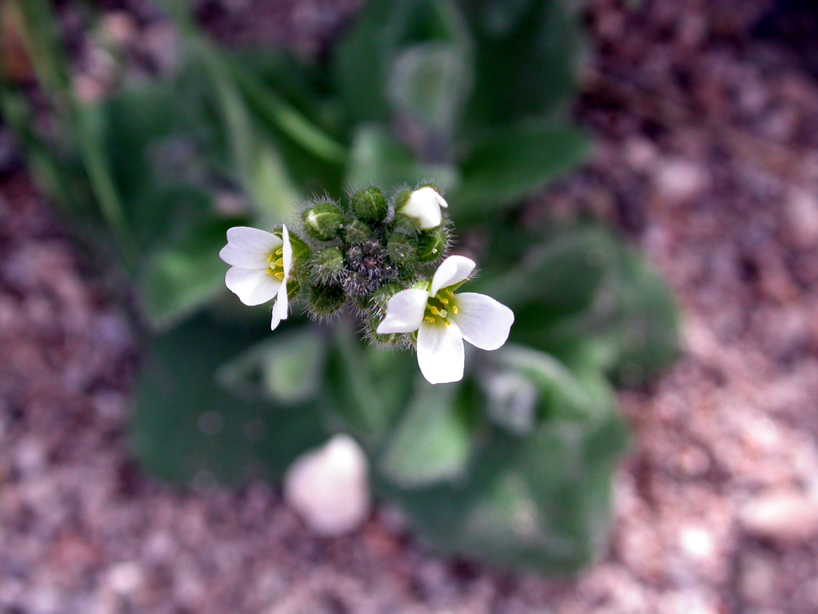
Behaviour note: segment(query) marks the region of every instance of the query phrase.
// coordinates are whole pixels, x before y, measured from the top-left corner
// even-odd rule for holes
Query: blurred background
[[[818,11],[809,0],[194,0],[0,0],[0,613],[5,614],[209,613],[318,614],[809,613],[818,609]],[[433,387],[418,377],[414,356],[378,350],[359,342],[354,313],[329,324],[311,322],[297,310],[281,331],[269,334],[269,308],[244,308],[224,287],[225,264],[217,257],[229,226],[287,224],[311,195],[344,199],[349,187],[411,187],[435,181],[449,201],[459,253],[477,259],[482,273],[470,286],[514,308],[517,319],[507,347],[469,356],[463,383]],[[356,442],[350,455],[314,453],[341,434]]]

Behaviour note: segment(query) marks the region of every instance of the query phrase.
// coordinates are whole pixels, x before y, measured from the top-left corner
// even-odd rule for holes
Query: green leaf
[[[219,294],[225,292],[224,277],[227,267],[219,258],[218,253],[225,243],[226,230],[234,224],[230,221],[205,219],[188,227],[152,252],[139,278],[144,313],[155,331],[167,328],[208,303]]]
[[[395,73],[397,59],[408,47],[432,41],[454,45],[462,57],[468,56],[470,43],[461,15],[450,0],[372,0],[367,2],[353,30],[339,44],[335,57],[334,72],[336,82],[347,106],[352,123],[371,122],[389,123],[392,113],[387,95],[389,81]]]
[[[382,453],[379,468],[384,477],[404,489],[414,489],[426,487],[444,481],[449,481],[464,477],[466,469],[472,450],[471,432],[467,421],[457,401],[458,386],[433,386],[419,379],[414,397],[402,415]]]
[[[532,252],[517,268],[510,268],[507,273],[489,270],[483,278],[475,280],[475,287],[514,309],[516,319],[510,335],[511,340],[552,354],[572,367],[603,370],[621,382],[638,383],[669,364],[678,353],[678,317],[672,297],[665,283],[641,255],[601,228],[589,228],[563,232]]]
[[[471,556],[492,564],[531,569],[544,573],[565,573],[575,571],[590,560],[604,543],[608,523],[611,473],[625,444],[624,427],[613,408],[610,393],[600,394],[599,382],[587,387],[583,378],[573,378],[568,370],[554,364],[552,360],[533,351],[512,348],[489,369],[514,370],[531,383],[536,391],[537,423],[525,436],[494,430],[483,433],[465,479],[420,489],[395,488],[390,482],[381,480],[379,484],[386,494],[396,499],[419,531],[437,549],[460,556]]]
[[[550,355],[522,346],[508,344],[500,350],[491,354],[486,360],[493,366],[482,378],[482,384],[487,396],[487,416],[512,434],[525,435],[533,431],[543,419],[578,419],[590,421],[608,417],[613,401],[612,394],[604,382],[598,382],[594,387],[588,376],[582,381],[562,363]]]
[[[447,165],[424,164],[418,161],[407,148],[384,129],[375,125],[365,125],[360,127],[354,136],[346,180],[347,185],[358,186],[376,185],[385,186],[394,186],[406,184],[413,188],[422,182],[431,182],[445,190],[450,189],[459,183],[459,176],[455,168]]]
[[[512,331],[512,338],[525,342],[527,331],[551,324],[566,316],[589,309],[598,293],[610,267],[614,265],[617,246],[610,233],[591,227],[564,230],[545,240],[533,244],[517,239],[528,244],[528,252],[522,255],[522,261],[502,260],[495,266],[486,269],[483,274],[472,282],[474,289],[494,297],[514,310],[516,319]],[[509,242],[514,234],[500,236],[499,240]]]
[[[616,381],[627,385],[640,384],[673,362],[679,356],[679,314],[671,292],[662,278],[646,259],[634,249],[624,249],[621,255],[618,283],[615,288],[618,304],[613,326],[599,336],[600,343],[608,343],[616,348],[616,358],[608,366],[608,371]]]
[[[163,479],[207,484],[215,480],[226,483],[237,483],[252,477],[266,477],[277,481],[297,455],[322,443],[327,436],[320,407],[314,402],[284,405],[267,401],[240,399],[218,384],[215,377],[220,367],[254,343],[267,325],[266,321],[254,321],[251,327],[228,324],[203,315],[195,318],[154,339],[139,375],[136,406],[130,430],[131,445],[137,458],[146,469]]]
[[[192,48],[205,65],[218,97],[219,108],[229,143],[234,170],[244,191],[256,208],[257,214],[270,223],[277,223],[288,218],[292,213],[294,205],[302,196],[290,175],[280,151],[258,131],[226,58],[217,50],[203,40],[192,38]]]
[[[315,327],[304,327],[295,331],[283,331],[272,338],[255,345],[233,360],[222,366],[216,374],[219,383],[240,397],[250,399],[267,399],[284,404],[294,404],[318,399],[321,394],[327,350],[327,341]]]
[[[569,125],[539,122],[520,124],[512,128],[494,131],[476,141],[462,163],[463,183],[452,198],[461,208],[456,210],[458,217],[465,218],[489,212],[505,204],[512,203],[530,195],[558,175],[582,161],[587,155],[589,142],[586,136],[578,129]]]
[[[310,118],[271,87],[267,86],[251,71],[238,61],[230,61],[229,67],[248,102],[259,116],[264,118],[282,134],[286,136],[306,152],[331,163],[341,164],[345,162],[347,153],[345,147],[335,141],[319,126],[314,123]],[[293,62],[289,62],[290,70],[298,71],[301,67]]]
[[[350,431],[371,450],[375,450],[382,444],[383,439],[396,415],[406,404],[411,394],[416,367],[414,357],[407,352],[397,352],[374,348],[364,348],[355,335],[349,322],[344,320],[335,325],[333,346],[328,360],[325,403],[332,408],[343,429]]]
[[[473,82],[471,59],[461,46],[445,43],[431,42],[407,47],[396,54],[393,67],[387,83],[387,95],[397,116],[412,125],[424,135],[426,148],[444,147],[455,131],[463,105],[469,95]],[[445,156],[447,152],[443,150],[438,155]]]
[[[477,80],[467,115],[467,124],[476,127],[494,126],[501,128],[533,116],[540,118],[549,117],[566,104],[574,92],[574,74],[579,48],[578,19],[564,7],[565,3],[555,0],[458,0],[476,42],[477,58]]]

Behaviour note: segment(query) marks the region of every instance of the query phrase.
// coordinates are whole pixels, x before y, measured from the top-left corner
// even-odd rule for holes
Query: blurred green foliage
[[[556,0],[370,0],[324,64],[300,60],[279,49],[230,51],[217,47],[193,22],[181,2],[164,3],[179,27],[182,54],[178,71],[94,101],[80,101],[72,93],[68,67],[47,0],[10,0],[19,15],[39,83],[49,102],[53,129],[43,130],[29,96],[7,78],[0,83],[0,109],[25,146],[31,170],[46,193],[80,224],[108,228],[140,291],[142,311],[153,332],[138,386],[131,438],[134,451],[146,468],[169,480],[234,482],[259,475],[278,480],[293,458],[340,430],[353,434],[371,457],[375,488],[401,505],[422,535],[437,548],[499,564],[551,572],[575,571],[604,543],[612,469],[627,440],[615,407],[611,383],[639,383],[669,363],[676,353],[676,310],[663,282],[640,255],[598,225],[536,229],[521,227],[514,213],[521,201],[585,158],[589,139],[567,118],[580,42],[577,17]],[[339,197],[347,186],[415,184],[432,180],[445,189],[459,233],[484,236],[483,271],[472,287],[509,305],[517,314],[510,345],[496,352],[467,354],[467,377],[458,384],[433,387],[419,376],[412,356],[362,346],[351,320],[342,320],[330,331],[296,318],[267,340],[265,310],[239,309],[224,288],[225,265],[217,258],[228,227],[240,224],[265,227],[288,220],[297,202],[316,192]]]

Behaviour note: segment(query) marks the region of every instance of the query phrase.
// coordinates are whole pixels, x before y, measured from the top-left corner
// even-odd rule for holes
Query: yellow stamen
[[[446,320],[443,322],[445,327],[447,328],[449,327],[451,323],[447,320]]]
[[[453,299],[454,298],[454,294],[453,293],[450,289],[447,288],[443,290],[449,297],[449,298]]]
[[[428,316],[424,317],[424,321],[431,323],[435,323],[436,321],[437,320],[433,317]]]
[[[277,267],[283,268],[284,265],[283,258],[279,258],[275,260],[274,265]]]
[[[274,253],[270,253],[267,258],[268,263],[272,263],[272,262],[274,258]]]
[[[440,297],[439,300],[442,304],[447,305],[449,304],[449,299],[444,298]]]
[[[277,271],[272,274],[278,279],[278,280],[283,282],[285,276],[283,271]]]
[[[283,246],[282,248],[278,248],[275,252],[276,255],[282,256],[283,254]]]
[[[440,310],[437,307],[433,306],[429,306],[429,310],[432,314],[436,316],[440,316],[441,314]]]
[[[458,314],[458,310],[457,306],[452,306],[451,309],[452,311],[455,315]]]
[[[275,275],[276,271],[273,267],[268,267],[267,270],[267,274],[270,275]]]

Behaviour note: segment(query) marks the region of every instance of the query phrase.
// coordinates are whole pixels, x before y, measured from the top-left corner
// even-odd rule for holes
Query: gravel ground
[[[663,272],[684,308],[684,355],[675,367],[649,389],[621,393],[621,405],[635,431],[633,449],[617,476],[614,526],[609,551],[576,579],[559,581],[499,573],[464,562],[441,560],[411,538],[393,512],[382,507],[355,536],[333,539],[311,537],[270,486],[260,483],[232,492],[177,491],[153,482],[131,463],[126,444],[129,392],[137,360],[133,319],[87,269],[21,171],[0,177],[0,610],[6,614],[200,613],[327,614],[405,613],[466,614],[801,614],[818,611],[818,182],[818,86],[810,60],[780,38],[782,21],[770,20],[772,2],[648,0],[628,11],[612,0],[594,0],[587,11],[593,53],[587,63],[578,117],[600,141],[591,164],[550,189],[536,210],[567,217],[587,209],[622,228]]]

